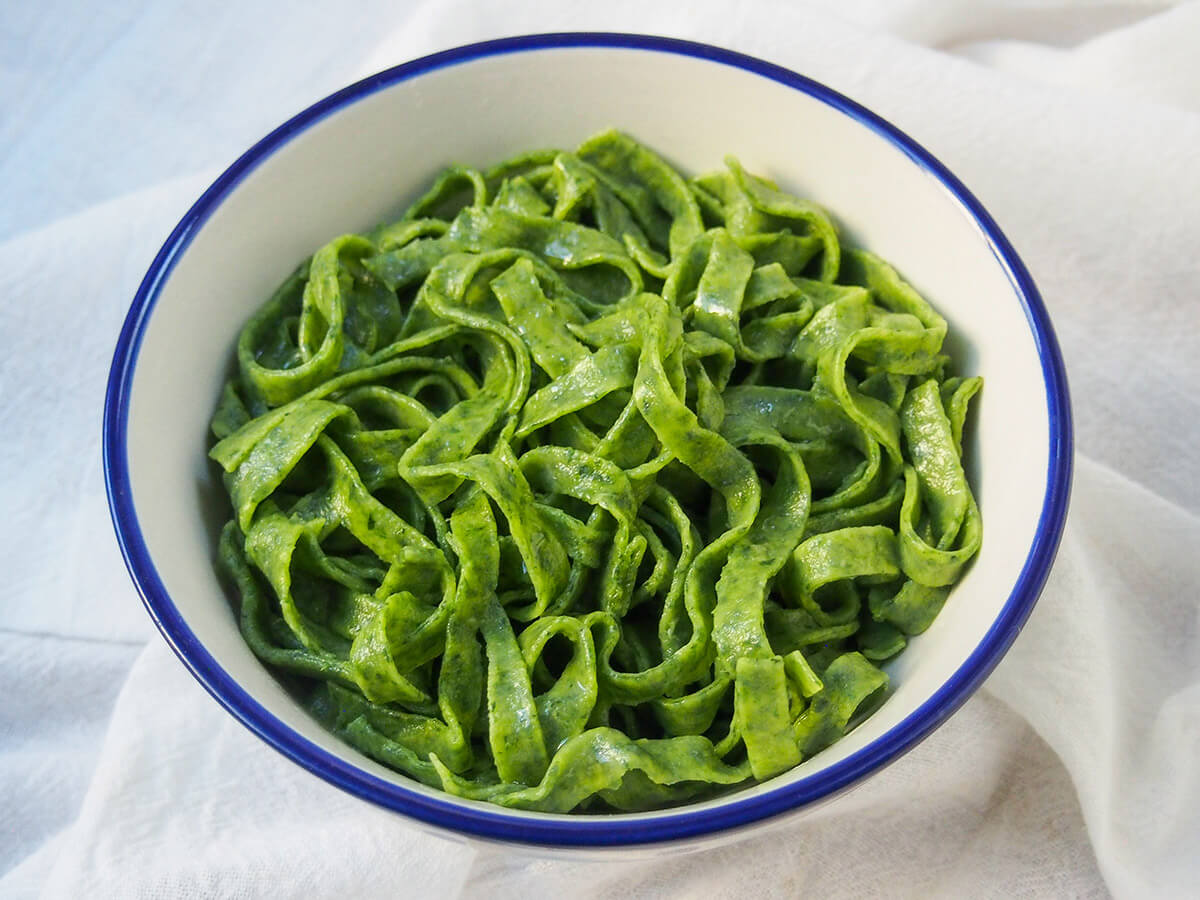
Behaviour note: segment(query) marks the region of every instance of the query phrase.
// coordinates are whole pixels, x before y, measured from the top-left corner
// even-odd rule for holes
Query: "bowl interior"
[[[142,337],[129,392],[127,443],[130,490],[140,532],[165,591],[196,643],[205,648],[223,671],[277,720],[336,759],[438,803],[467,808],[478,806],[423,787],[363,757],[326,732],[297,705],[247,649],[213,568],[214,534],[227,513],[207,457],[207,422],[229,369],[236,335],[246,319],[300,260],[336,234],[361,230],[398,215],[444,165],[455,162],[484,166],[521,151],[544,146],[569,146],[612,125],[633,135],[691,174],[720,167],[725,154],[830,209],[846,242],[871,249],[893,263],[948,319],[961,372],[984,375],[986,385],[968,424],[969,474],[986,522],[983,549],[934,625],[889,666],[896,692],[872,718],[833,747],[768,783],[699,806],[710,809],[813,780],[895,730],[950,680],[986,637],[1011,595],[1033,546],[1047,491],[1051,421],[1037,344],[1010,275],[967,208],[923,163],[880,132],[816,97],[752,71],[679,53],[634,48],[577,46],[535,48],[463,59],[408,77],[384,77],[298,131],[274,136],[255,163],[228,180],[198,209],[187,244],[161,283]],[[674,811],[603,819],[694,816],[696,806]],[[506,812],[511,818],[555,819],[542,814]]]

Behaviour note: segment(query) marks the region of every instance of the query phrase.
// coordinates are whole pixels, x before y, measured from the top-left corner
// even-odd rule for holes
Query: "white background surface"
[[[361,4],[345,10],[258,2],[223,11],[203,3],[7,4],[0,13],[0,407],[0,529],[6,589],[0,596],[0,895],[7,896],[591,896],[1190,896],[1200,878],[1200,493],[1200,87],[1200,3],[1033,2],[1029,0],[694,3],[688,15],[640,4],[438,2]],[[119,560],[104,500],[98,448],[104,381],[117,330],[143,272],[176,220],[225,164],[283,119],[349,81],[417,55],[489,36],[562,29],[636,30],[706,40],[760,56],[821,80],[887,117],[944,161],[995,215],[1038,281],[1064,347],[1075,405],[1078,457],[1071,518],[1055,572],[1026,630],[982,691],[927,742],[847,799],[780,834],[692,858],[582,864],[538,861],[435,839],[312,778],[261,744],[205,696],[152,630]]]

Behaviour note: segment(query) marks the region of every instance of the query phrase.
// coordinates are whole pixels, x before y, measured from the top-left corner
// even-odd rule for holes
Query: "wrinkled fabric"
[[[65,2],[0,11],[0,265],[8,278],[0,318],[1,495],[6,501],[1,545],[7,580],[0,611],[0,896],[166,897],[309,896],[744,896],[1056,896],[1189,897],[1200,878],[1194,847],[1200,832],[1200,554],[1200,398],[1200,88],[1191,52],[1200,36],[1200,3],[877,0],[693,4],[689,11],[635,4],[368,3],[352,16],[263,2],[215,12],[199,4],[112,3],[99,13]],[[830,84],[894,122],[950,167],[994,215],[1038,281],[1064,348],[1077,420],[1077,466],[1071,513],[1055,570],[1025,630],[982,690],[928,740],[855,792],[781,831],[695,856],[567,862],[443,839],[338,791],[283,759],[222,712],[157,638],[123,570],[106,511],[98,447],[104,384],[116,334],[139,280],[174,223],[225,164],[286,117],[354,79],[409,58],[473,40],[540,30],[638,30],[708,41],[760,56]]]

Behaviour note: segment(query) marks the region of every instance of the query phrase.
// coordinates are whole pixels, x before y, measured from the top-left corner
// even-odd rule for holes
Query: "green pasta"
[[[421,782],[460,796],[529,810],[602,812],[665,808],[781,774],[831,744],[885,700],[889,677],[879,666],[931,623],[981,541],[981,521],[960,461],[964,418],[981,380],[950,375],[945,320],[880,258],[842,245],[826,212],[729,162],[726,170],[690,180],[627,135],[607,131],[570,152],[534,152],[483,171],[449,168],[398,222],[331,241],[300,266],[245,326],[237,345],[238,372],[225,388],[211,425],[234,515],[220,536],[219,564],[235,587],[242,633],[251,648],[328,728],[366,755]]]

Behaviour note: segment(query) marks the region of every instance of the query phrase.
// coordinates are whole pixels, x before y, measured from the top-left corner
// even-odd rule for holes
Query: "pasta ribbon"
[[[502,806],[556,812],[640,811],[685,803],[783,773],[830,745],[887,698],[888,674],[879,666],[930,625],[981,543],[981,518],[962,465],[963,434],[981,379],[951,374],[944,319],[882,259],[843,245],[827,212],[729,160],[725,171],[690,180],[650,149],[618,132],[602,132],[572,151],[531,152],[484,171],[449,167],[398,221],[321,246],[249,320],[237,341],[237,368],[213,414],[211,458],[220,466],[232,508],[217,554],[236,596],[240,627],[248,646],[327,727],[362,753],[426,785]]]

